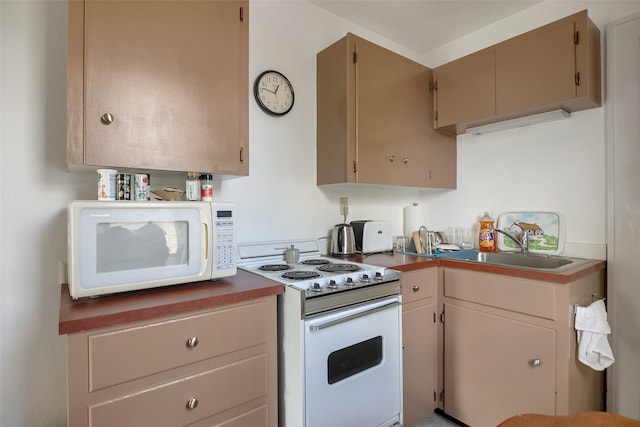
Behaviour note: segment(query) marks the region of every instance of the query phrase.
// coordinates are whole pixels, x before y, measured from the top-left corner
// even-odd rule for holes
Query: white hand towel
[[[595,370],[601,371],[605,369],[615,361],[612,350],[608,341],[607,336],[611,331],[607,319],[606,309],[603,300],[599,300],[586,307],[576,307],[575,326],[577,332],[578,348],[578,357],[580,361]]]

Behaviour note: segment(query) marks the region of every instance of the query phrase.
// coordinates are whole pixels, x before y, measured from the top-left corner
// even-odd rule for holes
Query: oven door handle
[[[379,312],[388,309],[397,307],[402,304],[398,301],[394,301],[394,302],[368,310],[350,315],[322,323],[314,325],[309,326],[310,330],[314,331],[318,331],[324,329],[347,322],[352,320]]]

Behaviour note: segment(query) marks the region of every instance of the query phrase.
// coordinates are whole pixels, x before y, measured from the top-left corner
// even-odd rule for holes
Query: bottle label
[[[213,185],[209,184],[202,184],[201,189],[201,199],[204,201],[212,201],[213,197]]]
[[[186,181],[186,199],[190,201],[195,201],[200,200],[201,196],[201,191],[199,182],[195,180],[190,180]]]
[[[491,248],[491,250],[494,246],[494,240],[492,231],[489,229],[481,229],[479,235],[479,244],[480,248]]]

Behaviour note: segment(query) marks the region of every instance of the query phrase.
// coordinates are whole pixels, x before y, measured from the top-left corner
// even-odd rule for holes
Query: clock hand
[[[275,94],[275,92],[266,88],[267,87],[263,87],[260,89],[265,90],[273,94]]]
[[[275,91],[272,93],[276,94],[279,88],[279,84],[277,87],[276,85]]]

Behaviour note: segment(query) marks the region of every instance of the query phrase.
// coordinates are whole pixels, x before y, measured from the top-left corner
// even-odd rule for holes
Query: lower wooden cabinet
[[[540,327],[478,310],[445,304],[446,321],[445,354],[447,358],[444,375],[445,387],[445,407],[448,414],[470,425],[479,426],[492,426],[514,414],[528,413],[555,414],[555,380],[556,366],[555,353],[556,335],[553,329]]]
[[[443,268],[443,354],[444,412],[473,427],[495,426],[511,416],[526,413],[564,415],[579,412],[604,410],[604,374],[593,370],[577,360],[576,335],[574,328],[573,304],[590,305],[593,293],[604,296],[605,288],[604,270],[565,284],[540,281],[475,271]]]
[[[240,427],[277,426],[277,355],[276,296],[220,307],[214,310],[189,314],[178,317],[165,318],[72,334],[68,336],[68,426],[175,426],[179,425]]]
[[[405,426],[412,426],[432,412],[437,407],[437,351],[436,296],[438,272],[436,268],[403,273],[401,279],[403,306],[403,330],[402,334],[403,356],[403,418]]]

